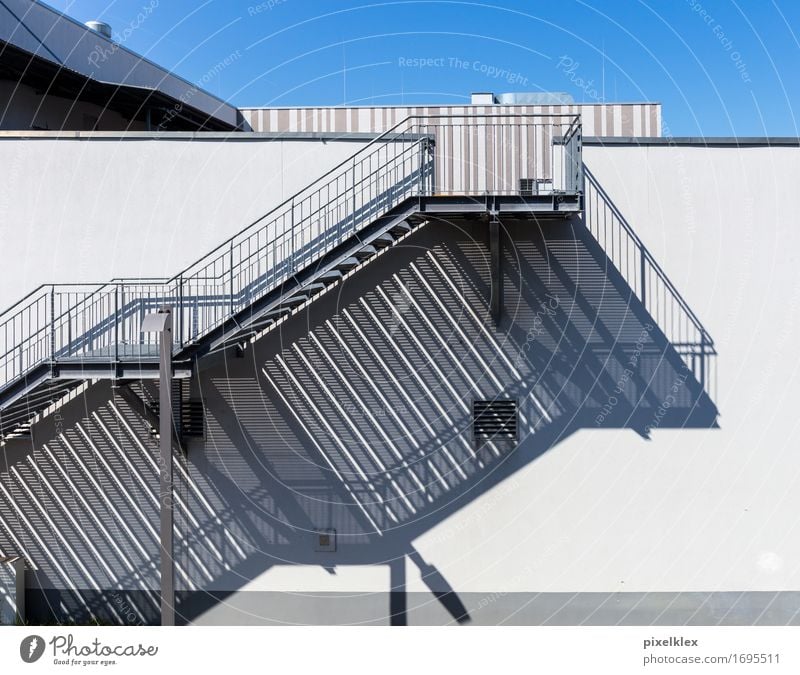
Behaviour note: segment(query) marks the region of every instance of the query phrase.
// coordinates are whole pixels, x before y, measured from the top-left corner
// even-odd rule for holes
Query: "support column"
[[[499,325],[502,308],[502,298],[503,294],[502,283],[501,256],[501,243],[500,222],[495,213],[489,215],[489,242],[491,274],[491,287],[490,310],[496,326]]]
[[[403,554],[394,558],[389,561],[390,575],[390,625],[395,626],[404,626],[408,624],[407,612],[406,577],[406,558]]]
[[[146,315],[142,321],[141,329],[142,333],[158,334],[159,354],[159,445],[160,449],[159,466],[160,553],[161,589],[161,622],[163,626],[175,626],[175,603],[173,541],[173,481],[172,458],[173,421],[172,398],[172,341],[173,322],[171,310],[163,307],[158,312]]]
[[[172,406],[172,314],[167,310],[162,333],[161,331],[159,352],[160,358],[159,413],[160,449],[160,558],[161,580],[161,622],[163,626],[175,626],[175,607],[173,541],[173,479],[172,456],[173,417]]]

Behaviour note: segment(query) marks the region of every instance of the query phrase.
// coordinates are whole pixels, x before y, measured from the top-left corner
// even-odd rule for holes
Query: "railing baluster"
[[[50,358],[51,362],[55,363],[55,347],[56,343],[55,328],[55,308],[54,304],[55,300],[55,287],[53,284],[50,291]]]
[[[184,298],[183,279],[182,275],[179,275],[178,280],[178,300],[177,304],[178,308],[178,342],[181,349],[185,345],[184,332]]]
[[[356,222],[356,193],[355,188],[356,184],[355,173],[355,169],[356,165],[355,158],[353,158],[352,177],[352,216],[353,232],[357,231]]]
[[[119,305],[119,284],[115,284],[114,289],[114,359],[116,363],[119,363],[119,345],[120,341],[119,328],[120,317],[119,312],[120,308]]]
[[[234,290],[233,274],[234,276],[233,260],[234,250],[233,241],[231,241],[230,248],[229,267],[230,265],[230,277],[229,281],[230,285],[230,307],[229,307],[231,317],[234,313]]]

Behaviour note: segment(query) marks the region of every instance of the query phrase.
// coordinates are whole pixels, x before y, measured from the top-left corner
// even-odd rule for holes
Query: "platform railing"
[[[194,343],[368,225],[410,199],[440,195],[481,198],[491,195],[581,195],[581,124],[578,115],[520,115],[500,114],[411,116],[370,141],[356,153],[170,279],[121,279],[99,284],[45,284],[0,315],[0,388],[22,377],[40,365],[66,359],[111,360],[149,358],[155,354],[155,336],[140,334],[142,316],[162,306],[173,307],[175,351]]]

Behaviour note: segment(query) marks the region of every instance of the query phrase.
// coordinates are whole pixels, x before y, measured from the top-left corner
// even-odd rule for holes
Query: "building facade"
[[[6,131],[0,139],[0,156],[10,175],[0,193],[3,250],[20,254],[4,263],[1,376],[0,558],[26,561],[24,604],[27,620],[156,624],[160,619],[159,389],[153,339],[141,334],[143,315],[168,306],[175,320],[173,385],[174,569],[179,624],[797,624],[796,429],[792,409],[800,391],[791,350],[799,290],[791,257],[798,234],[783,215],[799,205],[792,181],[800,162],[797,139],[679,139],[662,137],[659,105],[474,106],[417,108],[243,109],[241,130],[228,132]],[[0,579],[4,617],[15,610],[19,564]],[[71,166],[70,182],[50,180]]]

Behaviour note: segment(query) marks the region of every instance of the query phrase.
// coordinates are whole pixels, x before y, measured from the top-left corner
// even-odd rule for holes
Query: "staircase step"
[[[340,270],[348,270],[359,265],[359,261],[356,257],[351,257],[344,260],[337,264],[336,268]]]
[[[299,294],[291,296],[283,300],[281,303],[282,306],[291,306],[301,304],[305,302],[309,299],[309,295],[303,293],[299,293]]]
[[[371,243],[377,247],[383,248],[387,247],[391,245],[395,242],[395,238],[389,233],[384,233],[375,238]]]
[[[327,272],[316,278],[323,284],[328,285],[340,280],[343,278],[342,272],[337,270],[331,270]]]
[[[270,318],[262,317],[247,326],[254,331],[260,331],[266,328],[270,325],[275,323],[275,318]]]
[[[307,285],[302,288],[302,292],[310,296],[325,289],[326,285],[323,283],[318,282],[314,282]]]
[[[367,245],[362,248],[355,253],[355,257],[361,261],[365,260],[373,256],[377,253],[376,247],[372,245]]]
[[[412,228],[411,225],[405,222],[401,222],[393,226],[390,230],[391,233],[396,236],[401,236],[410,232]]]
[[[292,308],[285,306],[278,306],[268,311],[264,316],[267,317],[272,317],[273,319],[289,313],[291,312]]]

